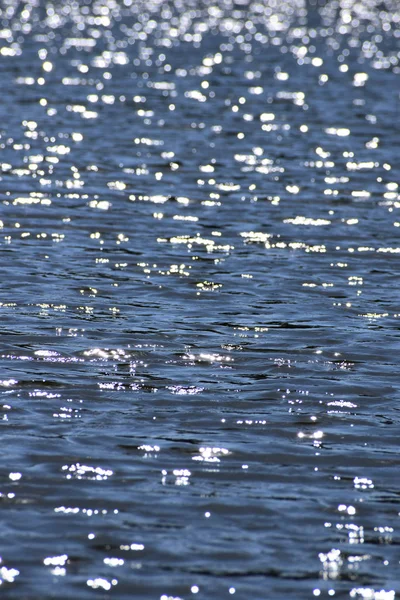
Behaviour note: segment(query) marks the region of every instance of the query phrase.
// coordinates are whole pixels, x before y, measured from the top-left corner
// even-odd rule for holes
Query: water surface
[[[295,600],[332,597],[365,600],[393,600],[399,590],[399,321],[399,133],[400,15],[397,1],[214,0],[204,1],[73,0],[48,2],[8,0],[0,8],[1,132],[0,230],[1,274],[1,434],[3,453],[0,476],[1,592],[7,599],[89,598]]]

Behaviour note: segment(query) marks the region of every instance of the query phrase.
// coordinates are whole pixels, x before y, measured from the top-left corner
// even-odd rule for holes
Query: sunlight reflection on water
[[[176,599],[201,598],[276,598],[345,597],[368,600],[394,600],[396,593],[398,397],[397,356],[399,307],[396,289],[400,195],[396,141],[398,137],[399,14],[397,1],[310,0],[162,1],[119,0],[65,1],[6,0],[0,8],[0,61],[2,88],[0,241],[2,256],[0,417],[5,450],[0,491],[2,546],[0,564],[0,584],[8,598],[61,596]]]

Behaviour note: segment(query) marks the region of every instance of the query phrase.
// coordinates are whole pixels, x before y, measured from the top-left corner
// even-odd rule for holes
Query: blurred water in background
[[[14,600],[89,598],[295,600],[336,597],[363,600],[393,600],[399,590],[399,329],[400,305],[399,282],[400,11],[397,0],[285,0],[146,1],[132,0],[2,0],[0,11],[0,132],[1,372],[0,595]]]

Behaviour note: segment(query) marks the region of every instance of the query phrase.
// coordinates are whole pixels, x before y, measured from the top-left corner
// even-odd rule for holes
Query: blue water
[[[400,12],[396,0],[330,0],[150,1],[127,0],[3,1],[0,5],[0,140],[1,364],[0,596],[20,600],[89,598],[288,600],[328,599],[393,600],[400,595],[399,381],[400,317],[399,270]]]

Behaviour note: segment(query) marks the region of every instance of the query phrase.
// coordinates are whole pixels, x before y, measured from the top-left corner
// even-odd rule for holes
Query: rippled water
[[[399,273],[400,10],[397,0],[308,0],[178,0],[174,2],[126,0],[3,0],[0,6],[1,132],[1,440],[1,595],[11,599],[88,598],[298,600],[320,597],[393,600],[399,590],[399,383],[398,366],[400,310]]]

